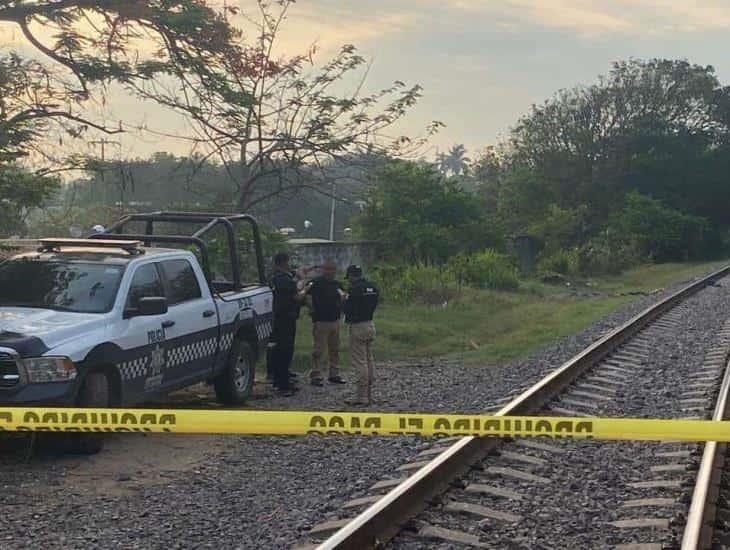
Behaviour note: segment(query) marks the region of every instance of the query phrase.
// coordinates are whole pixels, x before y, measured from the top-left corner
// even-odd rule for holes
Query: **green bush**
[[[616,275],[629,268],[637,265],[646,258],[635,244],[628,240],[611,238],[609,233],[603,232],[602,234],[593,238],[579,250],[578,259],[580,273],[586,275],[600,275],[605,274]]]
[[[560,254],[566,248],[574,246],[582,241],[585,237],[586,220],[588,213],[587,207],[583,205],[575,209],[565,209],[553,204],[548,209],[546,213],[528,227],[527,233],[540,239],[544,243],[546,254]]]
[[[441,304],[453,298],[457,292],[457,285],[453,273],[447,269],[440,267],[421,264],[416,264],[407,266],[383,265],[373,270],[371,277],[380,290],[383,300],[398,303],[404,303],[419,302],[434,305]]]
[[[449,263],[449,269],[454,275],[457,282],[477,288],[486,288],[496,290],[515,290],[519,285],[517,271],[509,257],[490,249],[469,255],[459,255],[452,258]]]
[[[573,249],[567,250],[563,249],[541,257],[538,264],[539,271],[545,273],[558,273],[562,275],[577,275],[580,269],[579,253],[577,249]]]
[[[701,257],[705,248],[705,240],[709,227],[708,221],[704,218],[683,213],[666,206],[660,201],[632,191],[626,197],[624,209],[611,221],[619,240],[628,241],[646,257],[658,261],[681,261]]]

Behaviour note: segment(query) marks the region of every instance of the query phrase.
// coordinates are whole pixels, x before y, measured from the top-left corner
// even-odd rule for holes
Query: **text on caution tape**
[[[147,432],[261,435],[462,436],[578,438],[585,439],[707,441],[730,442],[730,422],[687,420],[612,418],[583,418],[523,416],[456,415],[401,413],[297,411],[114,409],[28,408],[0,407],[0,431],[85,432]]]

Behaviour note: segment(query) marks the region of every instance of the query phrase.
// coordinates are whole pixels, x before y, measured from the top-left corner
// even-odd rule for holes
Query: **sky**
[[[320,48],[318,59],[324,60],[344,43],[354,43],[372,63],[366,87],[375,90],[396,80],[423,85],[425,95],[398,130],[418,136],[430,120],[439,120],[447,126],[432,140],[431,154],[462,142],[472,153],[505,137],[519,117],[560,89],[593,82],[599,74],[606,73],[612,61],[630,58],[683,58],[702,65],[714,65],[721,81],[730,85],[730,2],[725,0],[298,0],[291,10],[280,44],[281,53],[301,53],[315,40]],[[151,105],[140,106],[136,101],[115,91],[109,102],[108,115],[113,119],[131,116],[172,134],[183,131],[181,121]],[[169,139],[129,135],[121,137],[122,147],[116,154],[145,156],[161,149],[185,155],[189,145]],[[0,26],[0,48],[17,47],[21,38]],[[228,5],[238,5],[245,11],[253,6],[251,0],[227,0]]]

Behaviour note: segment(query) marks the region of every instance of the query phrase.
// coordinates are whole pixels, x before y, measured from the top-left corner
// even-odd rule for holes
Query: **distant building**
[[[302,266],[312,267],[323,264],[328,258],[335,262],[339,271],[344,272],[350,264],[359,264],[366,268],[372,265],[375,259],[377,242],[369,241],[333,241],[317,238],[292,238],[287,241],[294,250],[297,263]]]

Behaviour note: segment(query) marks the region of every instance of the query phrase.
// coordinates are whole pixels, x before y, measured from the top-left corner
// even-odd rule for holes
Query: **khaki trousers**
[[[349,342],[352,368],[357,379],[357,399],[364,401],[371,401],[371,392],[374,375],[374,368],[373,345],[375,340],[376,332],[374,324],[371,320],[367,322],[350,324]]]
[[[340,322],[336,321],[334,322],[313,322],[313,339],[314,347],[312,355],[312,369],[310,372],[310,380],[322,380],[321,362],[325,352],[328,352],[329,365],[329,378],[339,376],[338,366],[339,356]]]

